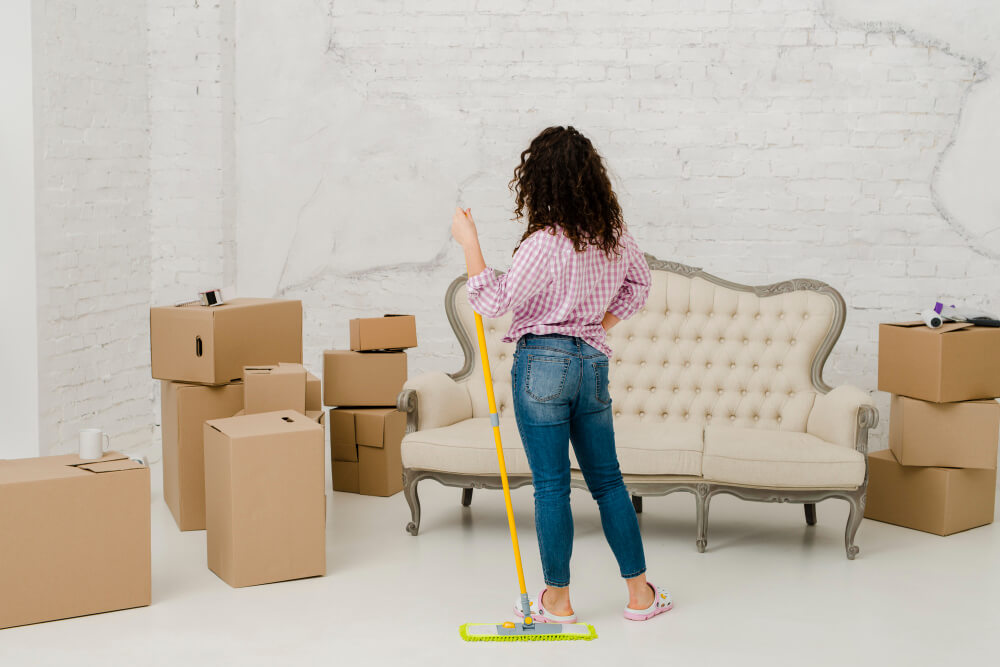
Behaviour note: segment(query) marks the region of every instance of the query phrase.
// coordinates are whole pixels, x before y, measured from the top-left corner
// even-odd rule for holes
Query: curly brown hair
[[[547,228],[561,228],[572,242],[576,251],[582,251],[589,245],[595,245],[608,255],[619,253],[619,242],[624,226],[622,213],[602,158],[589,139],[573,127],[552,126],[542,131],[522,153],[509,187],[516,197],[515,219],[520,220],[527,214],[527,228],[517,246],[536,231]]]

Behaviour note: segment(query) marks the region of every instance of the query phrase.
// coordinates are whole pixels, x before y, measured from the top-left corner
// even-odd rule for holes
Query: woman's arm
[[[617,325],[621,320],[618,316],[611,312],[607,312],[601,322],[602,327],[607,331]]]
[[[644,305],[649,294],[652,278],[648,263],[636,244],[631,240],[626,252],[628,264],[623,284],[607,308],[608,313],[620,321],[629,318]]]
[[[498,317],[511,310],[541,291],[550,283],[552,278],[550,270],[551,248],[546,247],[545,240],[533,236],[523,242],[515,254],[511,268],[504,275],[497,277],[492,269],[485,264],[470,210],[457,209],[453,218],[452,233],[456,240],[462,245],[468,267],[469,277],[467,285],[470,303],[475,311],[486,317]]]

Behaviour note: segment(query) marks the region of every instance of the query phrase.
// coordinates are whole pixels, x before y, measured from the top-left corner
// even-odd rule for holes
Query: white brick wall
[[[763,283],[801,276],[823,279],[842,291],[850,307],[845,332],[829,363],[826,380],[875,389],[877,322],[906,317],[945,294],[1000,311],[994,283],[1000,262],[976,252],[973,239],[940,212],[932,185],[936,169],[957,128],[965,94],[984,73],[985,63],[944,42],[905,31],[908,4],[898,2],[899,24],[884,31],[826,17],[819,0],[686,0],[682,2],[483,1],[463,0],[372,2],[341,0],[324,4],[294,2],[242,12],[237,27],[239,185],[240,285],[305,299],[307,359],[317,360],[323,346],[346,344],[346,319],[359,313],[416,312],[422,346],[411,354],[411,374],[432,368],[456,369],[458,356],[440,306],[444,286],[463,269],[460,253],[446,238],[451,208],[457,201],[474,208],[489,261],[505,267],[519,230],[509,222],[511,202],[505,187],[519,154],[536,131],[550,124],[574,124],[593,138],[615,172],[627,220],[647,251],[743,282]],[[879,395],[879,406],[887,417],[887,396]],[[297,35],[293,44],[272,34]],[[336,158],[349,149],[353,160]]]
[[[149,147],[145,27],[146,13],[144,5],[105,0],[83,3],[60,0],[46,0],[35,28],[36,126],[39,140],[36,219],[38,264],[40,435],[43,454],[73,450],[79,428],[98,425],[111,433],[115,448],[148,446],[153,429],[149,416],[152,391],[148,373],[149,229],[147,204]]]
[[[875,388],[876,322],[907,315],[943,294],[1000,310],[991,290],[1000,261],[976,249],[978,225],[948,215],[932,184],[951,166],[942,160],[958,129],[967,96],[989,72],[988,62],[955,41],[962,31],[908,30],[923,9],[897,0],[898,23],[865,24],[831,15],[821,0],[535,1],[413,0],[240,3],[229,0],[148,0],[144,3],[46,1],[36,73],[41,147],[38,217],[42,439],[50,452],[72,448],[78,426],[98,424],[110,430],[118,447],[155,447],[155,384],[148,377],[147,307],[198,288],[237,280],[244,294],[278,294],[305,300],[306,361],[318,370],[322,348],[347,344],[347,318],[391,310],[417,313],[422,346],[411,354],[411,372],[457,368],[458,350],[440,310],[444,288],[462,269],[462,258],[446,233],[451,208],[457,201],[474,208],[490,262],[505,266],[517,234],[506,184],[521,149],[546,124],[573,124],[593,137],[614,171],[629,225],[648,251],[744,282],[758,283],[798,276],[822,278],[842,291],[850,307],[847,327],[828,367],[827,380]],[[984,0],[975,7],[996,14]]]

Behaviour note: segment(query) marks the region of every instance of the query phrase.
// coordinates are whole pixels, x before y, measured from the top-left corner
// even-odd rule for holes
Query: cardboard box
[[[82,461],[74,455],[0,461],[0,629],[9,627],[149,605],[151,600],[150,520],[150,469],[115,452],[108,452],[99,461]]]
[[[413,315],[403,315],[389,314],[382,317],[374,318],[358,318],[350,320],[349,324],[350,332],[350,349],[354,351],[379,350],[398,350],[417,346],[415,319]]]
[[[928,466],[997,469],[998,440],[1000,436],[1000,403],[993,399],[948,403],[932,403],[893,394],[891,401],[891,410],[889,428],[889,446],[897,461],[906,466]]]
[[[161,423],[164,499],[181,531],[204,530],[205,524],[204,435],[204,423],[209,420],[233,416],[243,406],[243,387],[241,383],[213,386],[161,381]]]
[[[305,368],[300,364],[283,363],[275,365],[251,366],[245,367],[243,372],[244,394],[244,414],[253,414],[283,410],[293,410],[302,414],[306,413],[307,374]]]
[[[307,413],[315,411],[322,411],[323,407],[321,385],[321,379],[310,373],[307,372],[306,381],[305,409]]]
[[[234,588],[325,574],[325,501],[324,428],[301,414],[288,410],[210,421],[205,424],[206,523],[209,568]]]
[[[197,304],[150,308],[150,331],[152,375],[156,379],[193,382],[207,384],[224,384],[242,379],[243,367],[283,362],[302,363],[302,308],[300,300],[242,299],[231,300],[224,305],[208,307]]]
[[[332,463],[332,486],[335,491],[354,493],[360,493],[359,478],[359,464],[355,462],[333,460]]]
[[[949,402],[1000,397],[1000,329],[974,326],[967,323],[947,323],[936,329],[929,328],[922,321],[879,325],[878,390],[934,402]]]
[[[991,523],[993,519],[996,488],[996,470],[904,466],[897,462],[890,449],[869,454],[869,479],[864,517],[944,536]]]
[[[394,406],[407,376],[407,358],[405,352],[358,352],[346,350],[329,350],[324,352],[324,375],[323,380],[324,402],[326,406]]]

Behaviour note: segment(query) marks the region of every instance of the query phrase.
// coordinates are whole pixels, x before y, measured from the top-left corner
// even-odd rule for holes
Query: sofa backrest
[[[610,331],[607,339],[614,352],[610,360],[610,390],[615,415],[647,420],[803,431],[816,394],[830,389],[822,380],[822,367],[844,324],[844,301],[834,289],[818,281],[801,279],[757,287],[736,284],[684,265],[661,261],[646,255],[652,269],[653,283],[645,308]],[[446,298],[446,310],[465,353],[466,363],[453,377],[468,384],[475,416],[489,415],[475,335],[474,315],[468,302],[464,278],[454,281]],[[512,392],[510,372],[515,344],[500,342],[512,319],[510,314],[502,318],[483,320],[499,413],[512,415]]]

